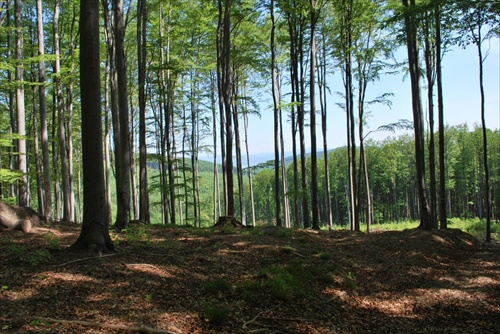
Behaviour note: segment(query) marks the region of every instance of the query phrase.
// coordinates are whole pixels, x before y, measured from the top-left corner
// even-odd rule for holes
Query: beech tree
[[[17,62],[16,67],[16,100],[17,122],[17,132],[19,135],[17,146],[18,150],[17,165],[19,171],[22,175],[18,183],[18,204],[21,206],[29,206],[29,190],[27,162],[26,137],[26,125],[25,102],[24,84],[23,51],[24,32],[22,18],[23,0],[14,0],[15,12],[16,42],[16,58]]]
[[[80,1],[80,74],[82,125],[83,194],[84,199],[82,228],[79,237],[70,248],[74,250],[94,247],[98,252],[110,252],[114,250],[114,246],[109,235],[109,224],[107,212],[108,210],[105,191],[102,142],[101,93],[99,19],[99,0]]]
[[[417,29],[418,23],[415,0],[402,0],[405,30],[405,34],[411,83],[413,119],[414,123],[415,145],[415,159],[417,175],[416,176],[417,187],[419,195],[420,217],[420,223],[419,227],[426,230],[430,230],[434,227],[432,223],[430,208],[428,200],[425,173],[424,125],[420,83],[420,77],[421,73],[419,63],[419,55]]]
[[[485,116],[485,101],[484,78],[484,61],[487,56],[482,50],[483,42],[492,36],[495,31],[500,25],[500,7],[495,7],[494,1],[476,1],[472,0],[458,3],[458,8],[463,12],[461,33],[465,38],[464,44],[473,43],[477,48],[479,72],[480,108],[481,123],[482,127],[483,149],[482,161],[484,168],[484,187],[486,211],[486,241],[491,241],[491,196],[490,179],[488,157],[488,144],[486,123]],[[485,29],[490,29],[492,33],[488,33]]]

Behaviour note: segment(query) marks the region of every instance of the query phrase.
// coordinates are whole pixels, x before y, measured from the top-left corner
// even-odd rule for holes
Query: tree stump
[[[46,218],[31,208],[29,207],[21,207],[16,205],[12,205],[2,201],[0,201],[0,227],[12,230],[21,230],[26,233],[30,232],[33,226],[41,226],[45,221],[46,223]]]
[[[220,216],[218,220],[215,224],[214,226],[220,228],[230,227],[233,228],[244,228],[248,227],[244,225],[239,221],[237,220],[235,216]]]

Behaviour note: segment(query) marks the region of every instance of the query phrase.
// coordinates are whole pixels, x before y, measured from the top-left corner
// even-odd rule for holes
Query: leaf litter
[[[383,232],[367,234],[344,231],[287,230],[276,227],[205,229],[167,226],[133,226],[128,230],[112,236],[119,253],[102,257],[81,253],[70,253],[65,249],[78,238],[80,225],[53,225],[49,228],[41,228],[29,234],[15,231],[0,232],[0,333],[317,333],[496,333],[500,327],[500,245],[486,244],[459,230],[431,231],[412,230]]]

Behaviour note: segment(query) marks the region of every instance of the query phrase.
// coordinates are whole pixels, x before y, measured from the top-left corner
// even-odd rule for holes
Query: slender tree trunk
[[[324,156],[323,157],[325,173],[325,187],[326,197],[325,201],[327,220],[327,225],[330,231],[333,226],[332,204],[329,164],[329,158],[327,134],[327,90],[326,79],[327,73],[326,66],[327,68],[326,53],[326,43],[322,43],[322,55],[321,59],[322,63],[318,71],[318,85],[320,102],[321,112],[321,124]]]
[[[232,108],[231,110],[232,98],[231,94],[232,90],[231,73],[231,17],[231,0],[225,0],[224,5],[223,31],[222,48],[222,92],[224,104],[225,124],[225,137],[226,143],[225,148],[225,155],[224,160],[226,185],[225,196],[227,201],[226,212],[227,216],[235,216],[234,193],[233,166],[232,153],[233,139]]]
[[[50,162],[50,158],[48,134],[47,109],[46,104],[45,79],[45,62],[41,58],[38,65],[39,67],[39,84],[40,120],[41,139],[42,145],[43,187],[44,193],[43,204],[41,213],[49,219],[52,219],[52,200],[51,185]],[[37,0],[37,16],[38,38],[38,52],[40,58],[45,54],[44,40],[43,21],[42,0]]]
[[[172,73],[170,68],[171,64],[170,59],[171,23],[171,14],[172,10],[171,1],[167,2],[169,6],[167,17],[166,42],[167,40],[166,51],[166,63],[167,67],[166,74],[166,81],[164,85],[166,93],[165,108],[164,114],[165,120],[165,137],[168,178],[168,182],[170,223],[176,225],[176,219],[175,176],[173,154],[174,156],[174,147],[173,143],[174,137],[174,98],[176,75]]]
[[[305,142],[305,77],[304,72],[305,68],[304,53],[304,33],[303,25],[301,24],[298,38],[299,79],[298,81],[300,96],[298,110],[298,126],[299,134],[300,156],[301,173],[302,199],[302,216],[304,228],[309,228],[311,224],[310,221],[309,198],[309,189],[307,167],[307,160]]]
[[[293,40],[292,38],[291,55],[291,59],[292,63],[291,67],[292,87],[291,86],[292,93],[292,97],[291,120],[292,142],[293,169],[294,203],[294,215],[295,227],[301,227],[304,225],[300,222],[302,221],[300,213],[301,207],[300,208],[299,185],[299,173],[298,169],[297,146],[297,114],[296,110],[299,109],[293,104],[298,101],[298,63]]]
[[[283,109],[279,108],[279,123],[280,143],[280,147],[281,153],[280,157],[281,161],[281,173],[283,193],[283,206],[284,220],[284,224],[286,228],[291,228],[290,207],[290,198],[288,192],[288,188],[287,171],[285,157],[285,147],[284,142],[283,123],[282,110]],[[282,96],[281,91],[281,83],[278,86],[278,94],[280,101]]]
[[[275,39],[276,29],[276,24],[274,10],[274,0],[271,0],[270,4],[271,22],[272,26],[271,27],[270,46],[271,50],[271,85],[273,101],[274,143],[274,190],[275,212],[275,220],[277,226],[282,226],[281,215],[280,176],[279,137],[280,139],[279,126],[279,101],[277,91],[276,51]]]
[[[446,180],[445,175],[445,149],[444,126],[445,128],[444,119],[444,109],[442,79],[442,67],[441,62],[442,58],[441,43],[441,7],[436,4],[435,11],[436,48],[436,65],[437,85],[438,107],[438,118],[439,122],[438,126],[439,146],[439,213],[440,229],[447,229],[446,195],[446,191],[445,184]]]
[[[482,43],[482,26],[480,21],[477,26],[478,32],[476,45],[478,50],[479,68],[479,79],[481,103],[481,117],[482,131],[483,153],[482,160],[483,158],[484,172],[484,180],[486,215],[486,241],[489,242],[491,241],[491,197],[490,180],[488,163],[487,148],[488,141],[487,140],[487,132],[485,116],[485,104],[484,79],[484,60],[481,47]]]
[[[409,62],[412,94],[412,105],[414,122],[415,140],[415,155],[418,197],[419,199],[420,217],[421,221],[419,227],[423,229],[429,230],[433,228],[427,194],[425,174],[425,161],[424,132],[423,117],[420,84],[420,72],[418,52],[417,29],[417,22],[411,10],[415,8],[415,0],[410,0],[410,6],[407,0],[401,0],[406,11],[405,16],[405,24],[407,40],[407,49]]]
[[[146,0],[138,0],[138,19],[137,32],[138,54],[138,74],[139,96],[139,176],[139,219],[147,224],[150,224],[150,210],[148,184],[147,157],[146,126],[146,93],[145,95],[147,48],[147,15]]]
[[[33,101],[33,115],[32,113],[33,121],[33,129],[32,133],[34,133],[33,143],[35,155],[35,162],[37,174],[36,177],[38,206],[37,211],[43,215],[44,209],[44,190],[42,177],[43,173],[43,167],[41,163],[42,159],[40,158],[39,141],[38,126],[37,111],[37,92],[36,85],[32,85]]]
[[[430,192],[431,224],[435,227],[437,227],[436,211],[437,205],[437,201],[435,155],[434,123],[434,97],[435,71],[435,63],[436,53],[434,49],[435,40],[432,41],[430,25],[430,17],[428,16],[424,19],[425,41],[425,60],[427,84],[428,102],[429,132],[429,141],[428,145],[429,155],[429,174]]]
[[[69,168],[67,152],[68,152],[66,144],[67,141],[65,124],[64,105],[64,99],[60,74],[61,70],[60,65],[59,27],[59,3],[57,0],[54,15],[53,21],[54,31],[54,49],[56,56],[55,64],[56,82],[56,88],[57,112],[58,118],[57,118],[59,141],[59,152],[61,169],[62,185],[62,192],[63,198],[62,202],[63,206],[63,210],[62,221],[69,222],[75,218],[71,216],[70,188],[69,175]]]
[[[252,225],[252,226],[256,226],[255,211],[254,191],[253,186],[253,181],[252,170],[250,162],[250,152],[248,142],[248,113],[244,113],[243,117],[244,121],[245,146],[246,150],[247,162],[247,168],[249,183],[250,201],[251,205]]]
[[[18,183],[18,197],[17,201],[19,206],[29,206],[29,188],[27,172],[28,172],[27,167],[26,132],[25,106],[24,93],[24,87],[23,83],[24,77],[23,62],[23,27],[22,16],[23,0],[14,0],[15,12],[16,42],[16,58],[17,62],[16,67],[16,97],[17,119],[17,132],[21,137],[18,141],[18,164],[17,168],[22,175]]]
[[[116,223],[118,228],[128,227],[128,223],[130,219],[130,206],[131,176],[130,172],[131,158],[130,134],[129,123],[128,94],[127,79],[127,71],[124,52],[124,41],[125,29],[123,16],[124,6],[123,0],[113,0],[114,24],[115,58],[115,65],[117,77],[118,99],[118,108],[120,135],[119,134],[120,147],[120,151],[116,151],[116,160],[121,160],[121,174],[119,179],[116,179],[117,185],[117,210]]]
[[[112,204],[111,193],[111,152],[110,148],[111,144],[110,137],[110,123],[109,116],[110,112],[109,87],[110,87],[109,82],[110,76],[112,71],[110,67],[109,56],[106,63],[107,74],[105,77],[105,105],[104,128],[104,156],[105,160],[104,164],[105,166],[105,178],[106,200],[107,205],[110,209]],[[106,217],[109,222],[113,221],[112,220],[112,214],[111,210],[108,210],[108,217]]]
[[[17,133],[17,120],[15,108],[15,102],[14,91],[11,87],[8,90],[8,95],[10,127],[10,134]],[[16,169],[18,164],[17,161],[18,143],[17,140],[13,140],[12,144],[12,148],[9,149],[9,168],[12,170]],[[7,56],[10,60],[12,57],[12,35],[11,31],[7,31]],[[11,27],[11,6],[10,1],[7,1],[6,12],[7,22],[7,26]],[[10,187],[10,197],[16,197],[16,188],[13,182]],[[13,82],[13,74],[11,69],[7,69],[7,78],[8,82]]]
[[[72,134],[73,126],[72,128],[73,110],[74,112],[73,103],[73,94],[74,82],[72,78],[69,85],[67,91],[68,101],[67,106],[68,110],[67,131],[67,148],[68,170],[69,196],[69,213],[70,221],[75,221],[76,217],[75,189],[74,188],[74,174],[73,151],[73,138]]]
[[[217,162],[217,112],[215,92],[216,88],[216,83],[214,79],[214,75],[211,75],[211,99],[212,119],[213,123],[212,127],[213,151],[213,161],[214,177],[213,181],[214,191],[213,193],[214,203],[213,219],[214,225],[218,218],[221,214],[221,204],[219,182],[219,170]]]
[[[239,203],[241,219],[242,224],[246,226],[246,214],[244,194],[243,173],[242,161],[241,146],[240,134],[239,119],[239,107],[236,101],[238,101],[238,93],[237,95],[238,87],[236,87],[238,80],[235,76],[233,79],[233,91],[232,96],[234,96],[233,103],[233,111],[234,137],[236,156],[238,188],[239,198]],[[234,73],[238,72],[234,68]]]
[[[220,145],[222,164],[222,176],[224,199],[223,197],[224,208],[224,212],[226,212],[228,203],[227,193],[227,182],[226,163],[225,165],[226,157],[225,115],[224,108],[224,86],[223,88],[224,80],[223,72],[224,66],[224,49],[223,45],[224,33],[224,19],[223,2],[222,0],[218,0],[218,15],[217,38],[216,42],[217,46],[217,87],[219,111],[220,133],[220,137],[221,145]]]
[[[311,198],[312,220],[312,228],[316,230],[320,230],[319,223],[318,187],[317,149],[316,134],[316,80],[315,76],[316,72],[316,30],[317,16],[315,0],[310,0],[311,10],[311,18],[310,63],[310,80],[309,84],[310,94],[310,127],[311,149]]]

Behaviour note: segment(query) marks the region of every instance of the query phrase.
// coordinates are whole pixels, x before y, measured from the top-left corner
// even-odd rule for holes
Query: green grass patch
[[[448,228],[456,228],[468,233],[479,239],[484,240],[486,235],[486,220],[484,219],[480,220],[479,218],[463,219],[456,218],[448,219]],[[492,237],[497,237],[500,232],[500,222],[491,220],[491,229]]]
[[[222,279],[217,279],[215,280],[209,281],[205,283],[205,290],[210,293],[216,294],[217,293],[222,293],[230,291],[231,287],[229,283],[226,281]]]
[[[258,270],[257,280],[240,283],[237,288],[242,294],[245,301],[252,303],[256,303],[265,296],[271,296],[276,299],[288,301],[294,298],[304,297],[309,290],[307,281],[310,281],[311,277],[307,277],[306,271],[296,266],[288,266],[284,267],[274,267]]]
[[[23,246],[19,246],[14,244],[10,244],[7,248],[7,251],[10,255],[21,256],[27,253],[27,249]]]
[[[210,323],[214,325],[222,325],[228,320],[230,313],[229,309],[222,305],[211,303],[205,302],[202,307],[202,316]]]
[[[35,266],[44,261],[50,259],[51,255],[47,250],[38,250],[28,255],[26,259],[31,264],[29,265]]]

